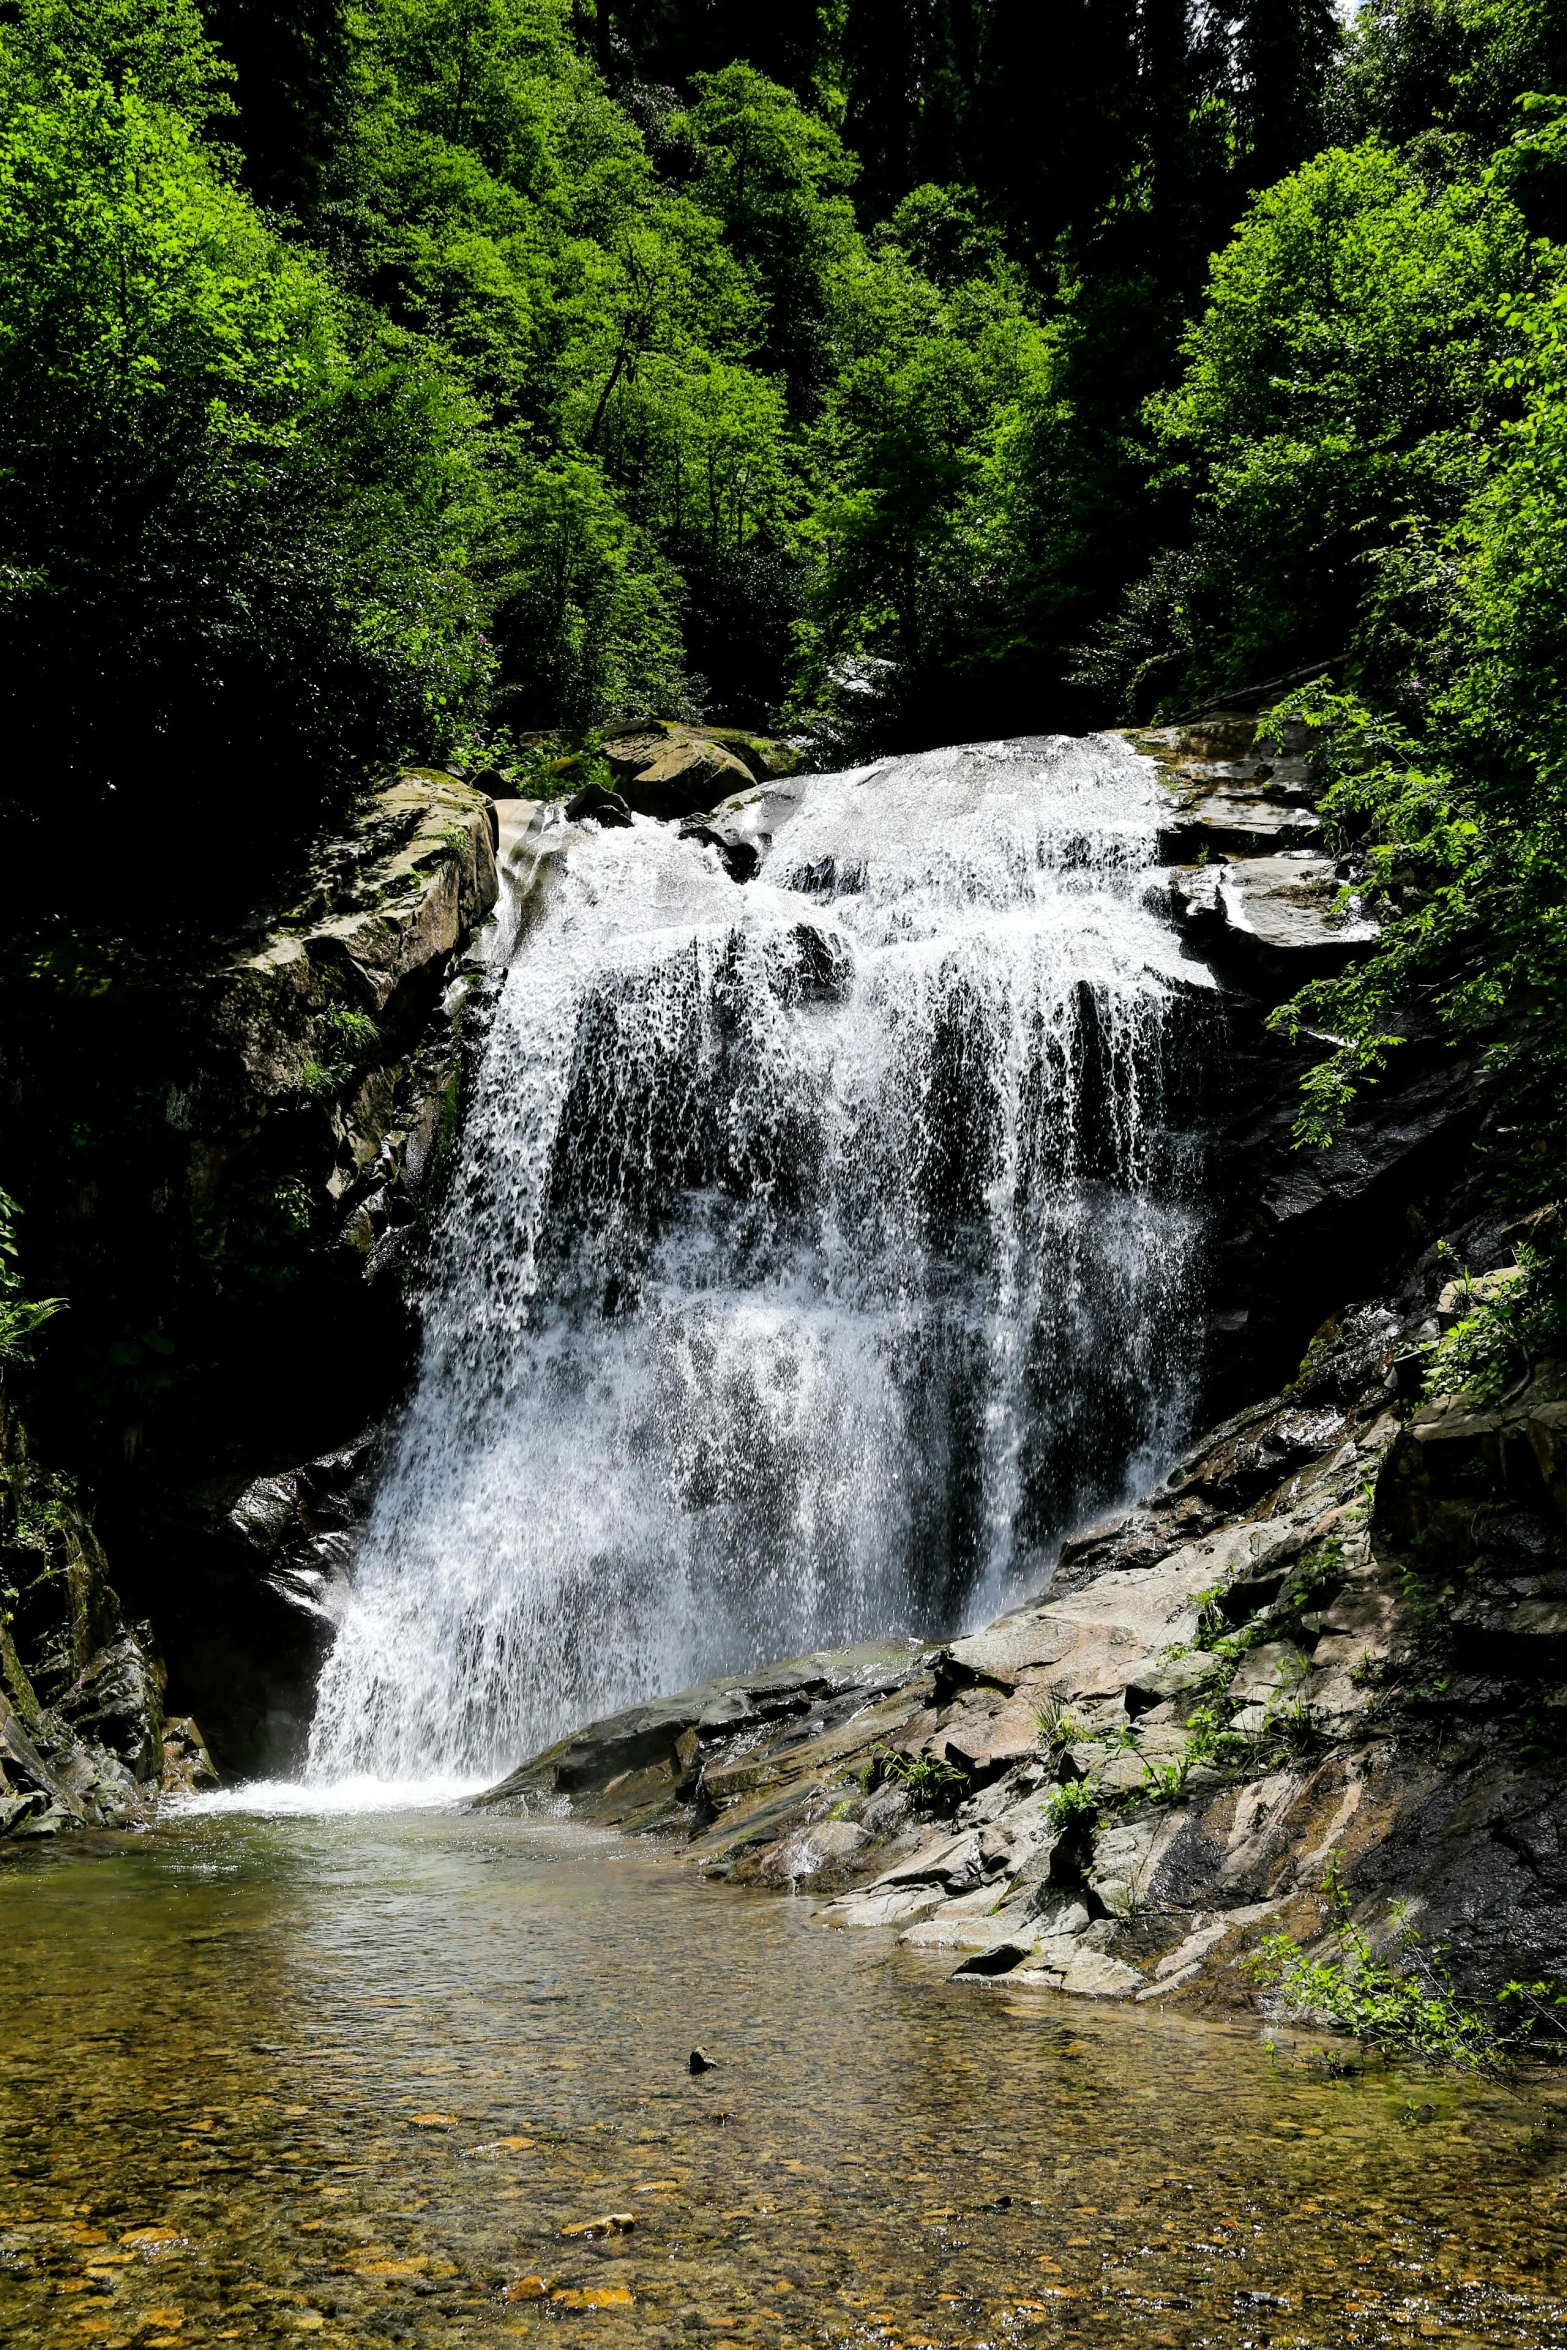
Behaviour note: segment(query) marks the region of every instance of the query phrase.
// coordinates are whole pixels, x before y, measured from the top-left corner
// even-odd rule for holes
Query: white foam
[[[303,1782],[258,1780],[218,1790],[162,1798],[159,1810],[178,1816],[244,1814],[278,1817],[328,1816],[447,1808],[479,1793],[489,1782],[488,1776],[436,1776],[398,1780],[356,1774],[332,1780]]]
[[[427,1301],[423,1359],[323,1676],[309,1764],[312,1782],[495,1772],[569,1728],[640,1697],[812,1648],[983,1621],[1042,1579],[1063,1533],[1167,1461],[1184,1434],[1200,1215],[1167,1079],[1172,1007],[1205,980],[1157,909],[1158,784],[1121,738],[1053,738],[940,751],[812,782],[757,880],[738,888],[708,850],[655,823],[579,831],[508,972],[470,1103]]]

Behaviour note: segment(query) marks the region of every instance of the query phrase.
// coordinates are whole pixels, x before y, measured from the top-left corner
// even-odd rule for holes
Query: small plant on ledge
[[[878,1747],[863,1767],[860,1778],[867,1794],[886,1784],[904,1788],[915,1808],[950,1817],[969,1791],[969,1777],[959,1768],[929,1755],[910,1756],[885,1747]]]

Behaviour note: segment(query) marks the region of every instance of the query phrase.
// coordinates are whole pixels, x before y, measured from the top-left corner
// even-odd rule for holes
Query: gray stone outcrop
[[[884,1931],[951,1957],[957,1975],[1136,2001],[1242,2005],[1257,1997],[1246,1963],[1266,1933],[1288,1931],[1309,1947],[1328,1932],[1323,1873],[1336,1860],[1371,1941],[1391,1935],[1394,1901],[1407,1900],[1422,1935],[1446,1945],[1457,1983],[1475,1994],[1559,1966],[1567,1949],[1567,1850],[1557,1828],[1567,1774],[1567,1373],[1547,1363],[1499,1406],[1418,1401],[1441,1265],[1433,1250],[1429,1289],[1347,1310],[1320,1334],[1291,1389],[1209,1434],[1156,1494],[1065,1545],[1049,1588],[987,1629],[940,1645],[821,1656],[722,1682],[590,1726],[522,1767],[480,1803],[545,1808],[682,1839],[691,1862],[712,1876],[818,1893],[825,1923]]]
[[[1171,809],[1161,835],[1161,855],[1171,864],[1171,911],[1199,952],[1232,962],[1252,985],[1281,996],[1292,993],[1309,978],[1332,974],[1374,946],[1379,932],[1353,891],[1350,866],[1329,852],[1317,813],[1311,732],[1298,721],[1280,721],[1284,750],[1259,743],[1256,715],[1218,711],[1186,725],[1130,732],[1133,747],[1154,760]]]
[[[295,1170],[307,1185],[320,1184],[337,1207],[340,1244],[362,1257],[373,1279],[400,1260],[440,1152],[455,1123],[464,988],[448,994],[475,928],[496,903],[498,826],[494,803],[455,778],[434,770],[410,770],[393,777],[372,795],[353,831],[321,852],[312,886],[300,904],[213,974],[206,993],[207,1050],[194,1094],[170,1105],[170,1118],[192,1134],[192,1183],[218,1213],[234,1162],[265,1151],[268,1123],[309,1110],[321,1160]]]

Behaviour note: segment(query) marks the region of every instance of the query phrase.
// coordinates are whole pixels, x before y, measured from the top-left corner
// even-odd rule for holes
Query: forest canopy
[[[1320,671],[1311,709],[1334,727],[1333,813],[1389,942],[1366,972],[1297,1010],[1340,1040],[1316,1082],[1307,1124],[1320,1137],[1385,1060],[1411,998],[1567,1087],[1563,706],[1567,508],[1567,13],[1553,0],[1375,0],[1344,17],[1326,0],[784,0],[766,12],[709,0],[5,0],[0,9],[0,646],[11,755],[0,791],[0,841],[38,877],[37,908],[172,913],[192,857],[240,808],[255,869],[293,855],[378,765],[408,756],[505,770],[537,734],[682,713],[794,731],[821,762],[881,749],[1173,716],[1268,677]]]

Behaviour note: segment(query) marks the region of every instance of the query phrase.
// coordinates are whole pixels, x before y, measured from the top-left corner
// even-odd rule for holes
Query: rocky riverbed
[[[141,1834],[8,1847],[0,1858],[0,1946],[8,2061],[0,2078],[0,2334],[18,2350],[79,2350],[82,2344],[516,2345],[519,2340],[926,2350],[1091,2340],[1116,2350],[1358,2342],[1377,2350],[1421,2332],[1468,2350],[1538,2350],[1567,2322],[1567,2201],[1555,2076],[1497,2083],[1323,2064],[1320,2042],[1148,2006],[1093,2007],[996,1984],[983,1999],[947,1982],[949,1953],[820,1929],[812,1907],[704,1882],[657,1843],[567,1823],[442,1812],[274,1817],[195,1806]]]

